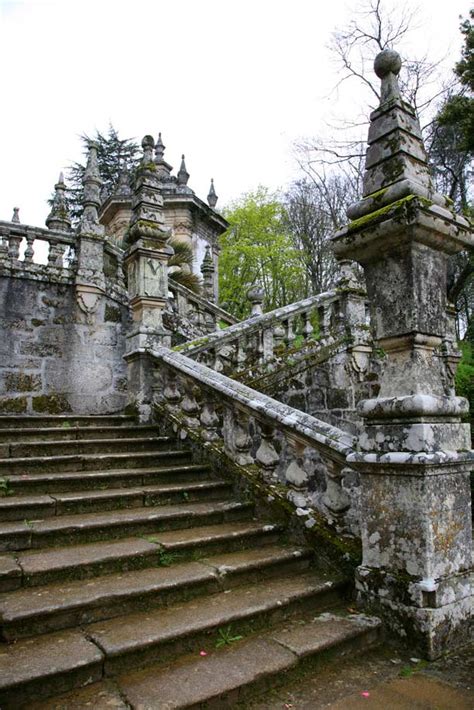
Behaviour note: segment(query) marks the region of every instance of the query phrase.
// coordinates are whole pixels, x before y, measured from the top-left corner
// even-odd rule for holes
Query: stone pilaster
[[[473,464],[468,425],[460,423],[468,407],[466,400],[452,395],[452,359],[445,357],[442,345],[447,342],[446,258],[474,243],[467,221],[452,212],[446,199],[434,191],[415,111],[400,98],[397,79],[401,64],[398,54],[387,49],[376,58],[375,71],[382,81],[381,106],[371,114],[363,199],[347,211],[353,221],[332,239],[336,257],[356,260],[364,267],[377,345],[385,355],[379,397],[358,403],[366,428],[359,441],[359,452],[348,457],[348,464],[360,472],[363,557],[356,579],[360,600],[383,615],[389,624],[430,659],[468,640],[472,629],[472,531],[470,505],[469,472]]]
[[[160,189],[157,166],[153,159],[154,142],[152,136],[145,136],[142,142],[143,157],[137,173],[132,204],[132,216],[126,239],[125,263],[128,277],[128,287],[132,316],[132,324],[127,337],[127,349],[126,358],[129,365],[129,381],[132,399],[138,406],[141,419],[148,419],[152,393],[152,380],[149,361],[145,353],[146,349],[155,347],[161,344],[170,345],[169,334],[163,326],[162,315],[168,299],[168,262],[173,250],[168,246],[169,232],[164,226],[163,201]]]
[[[83,195],[84,208],[78,228],[76,254],[77,263],[76,282],[76,297],[79,308],[84,312],[89,323],[93,322],[100,301],[105,289],[104,260],[104,252],[105,236],[103,226],[99,224],[98,213],[100,202],[100,194],[101,180],[97,160],[97,146],[92,141],[89,145],[89,153],[83,181],[84,190]]]

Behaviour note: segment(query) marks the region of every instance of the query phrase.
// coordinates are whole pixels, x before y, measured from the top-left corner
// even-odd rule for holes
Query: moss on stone
[[[398,210],[406,205],[408,205],[414,201],[421,203],[424,207],[434,204],[429,200],[416,195],[409,195],[405,197],[359,218],[349,223],[348,228],[347,226],[348,231],[353,231],[358,230],[363,227],[367,226],[372,222],[377,222],[380,218]]]
[[[105,307],[105,311],[104,320],[108,322],[119,323],[122,321],[121,312],[120,308],[111,305],[106,303]]]
[[[21,372],[17,373],[7,373],[5,376],[5,386],[7,391],[12,392],[24,392],[37,391],[41,389],[41,376],[39,375],[27,374]]]
[[[35,412],[49,414],[59,414],[72,411],[71,407],[66,397],[61,394],[53,394],[51,395],[42,395],[37,397],[33,397],[32,402],[32,407]]]
[[[0,399],[0,412],[4,414],[18,414],[25,413],[27,409],[27,401],[26,397],[20,397],[4,398],[4,397]]]
[[[35,327],[40,327],[38,326],[44,325],[45,321],[36,318],[32,318],[31,320],[31,324]]]

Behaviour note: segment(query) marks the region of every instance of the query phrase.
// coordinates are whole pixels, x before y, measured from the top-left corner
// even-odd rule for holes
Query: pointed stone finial
[[[147,166],[153,163],[153,150],[155,146],[154,140],[151,135],[145,135],[142,140],[141,144],[143,151],[143,157],[141,163],[142,166]]]
[[[98,216],[98,212],[101,202],[100,192],[102,181],[100,177],[97,155],[97,144],[92,141],[89,144],[89,149],[88,158],[83,180],[84,191],[83,192],[83,199],[84,207],[79,226],[79,232],[82,234],[87,234],[95,236],[103,236],[104,228],[99,222]]]
[[[214,291],[214,277],[215,267],[211,252],[210,246],[207,244],[204,256],[200,269],[203,276],[203,289],[204,295],[208,300],[213,301],[215,296]]]
[[[180,168],[177,176],[177,180],[179,185],[187,185],[187,183],[189,179],[189,174],[187,171],[185,163],[185,156],[183,153]]]
[[[218,199],[218,197],[215,191],[214,185],[214,181],[211,177],[211,182],[209,192],[207,198],[208,203],[210,207],[214,209],[217,203]]]
[[[159,132],[155,147],[155,162],[157,163],[161,162],[164,158],[164,154],[166,146],[163,144],[161,132]]]
[[[61,171],[58,181],[54,187],[55,193],[51,210],[45,222],[48,229],[62,231],[68,231],[71,226],[71,222],[68,210],[66,196],[66,186],[64,182],[64,177]]]
[[[19,209],[18,207],[14,207],[13,210],[13,214],[11,220],[12,223],[20,223],[19,213]]]

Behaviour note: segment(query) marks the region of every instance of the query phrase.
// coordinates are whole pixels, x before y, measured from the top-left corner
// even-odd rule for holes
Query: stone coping
[[[356,439],[351,435],[312,416],[258,392],[195,361],[186,356],[161,346],[150,351],[151,356],[199,382],[234,403],[236,407],[241,409],[260,420],[270,421],[274,426],[283,430],[289,435],[303,441],[305,445],[318,450],[324,449],[325,453],[340,461],[353,451]]]
[[[357,404],[358,414],[367,419],[405,419],[415,417],[459,417],[469,413],[469,404],[466,398],[460,397],[444,397],[425,394],[414,394],[405,396],[362,400]]]

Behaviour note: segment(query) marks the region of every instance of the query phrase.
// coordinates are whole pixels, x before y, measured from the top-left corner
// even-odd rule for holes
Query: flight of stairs
[[[0,417],[0,708],[110,708],[163,709],[191,707],[232,707],[249,694],[272,686],[321,654],[354,652],[378,641],[378,622],[347,611],[347,581],[320,571],[309,549],[292,544],[281,524],[256,518],[253,503],[237,499],[230,480],[215,478],[209,465],[193,463],[191,453],[157,432],[155,425],[137,425],[131,416]]]

